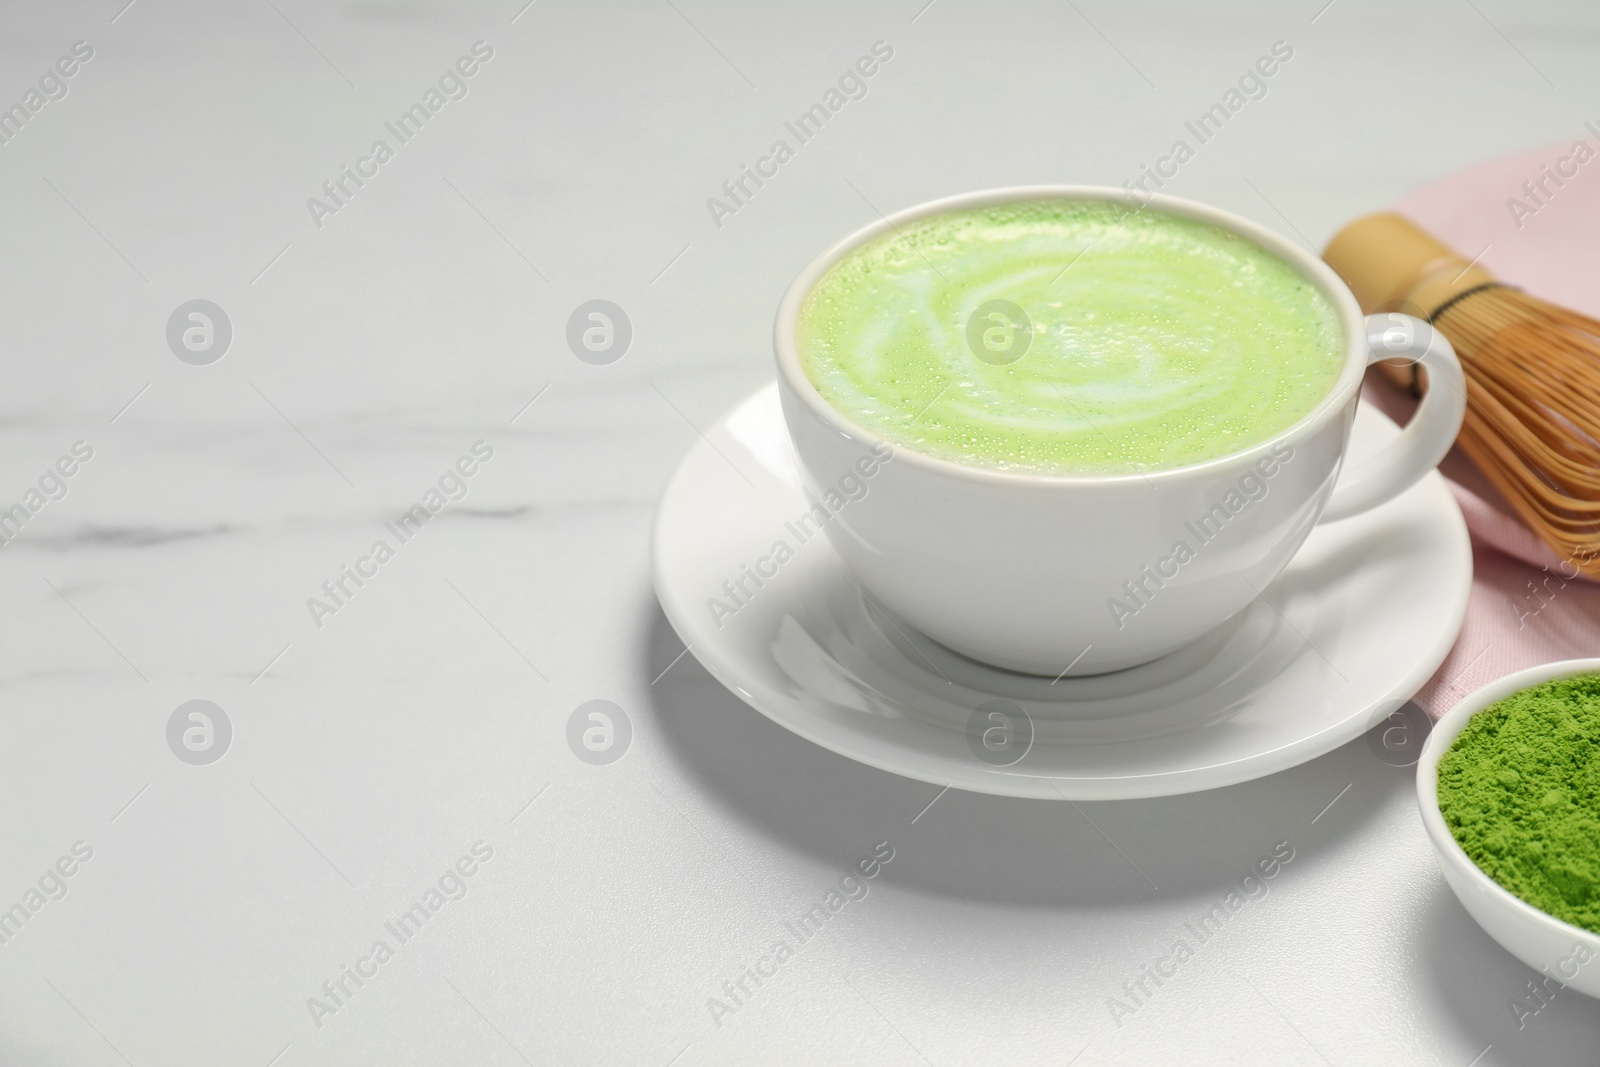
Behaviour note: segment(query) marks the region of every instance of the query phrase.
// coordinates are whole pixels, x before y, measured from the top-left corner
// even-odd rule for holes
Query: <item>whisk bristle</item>
[[[1400,310],[1428,318],[1453,345],[1465,372],[1469,407],[1457,442],[1523,521],[1556,551],[1564,565],[1600,578],[1600,321],[1499,283],[1485,268],[1464,259],[1401,216],[1385,213],[1358,219],[1334,237],[1323,256],[1350,285],[1366,312]]]
[[[1468,409],[1458,443],[1518,514],[1572,566],[1600,577],[1600,396],[1600,321],[1506,287],[1493,287],[1468,296],[1434,316],[1434,323],[1454,345],[1467,376]]]

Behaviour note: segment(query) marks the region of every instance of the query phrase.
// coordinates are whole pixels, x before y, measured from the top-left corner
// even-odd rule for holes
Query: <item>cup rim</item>
[[[1564,660],[1533,666],[1492,681],[1467,695],[1437,720],[1426,741],[1417,765],[1417,788],[1420,812],[1425,830],[1440,860],[1461,872],[1492,898],[1501,910],[1515,913],[1523,924],[1535,924],[1550,933],[1585,941],[1591,945],[1600,944],[1600,934],[1561,920],[1514,895],[1482,870],[1457,842],[1443,818],[1437,795],[1437,765],[1473,716],[1506,697],[1540,683],[1585,674],[1600,673],[1600,657]]]
[[[1140,485],[1243,472],[1287,442],[1291,447],[1311,436],[1342,413],[1359,388],[1370,357],[1366,341],[1363,313],[1348,287],[1326,263],[1264,226],[1210,205],[1158,193],[1145,197],[1137,211],[1153,210],[1217,226],[1244,238],[1292,265],[1328,299],[1338,313],[1345,335],[1345,360],[1339,378],[1317,406],[1290,427],[1244,449],[1197,463],[1149,471],[1113,474],[1073,474],[1006,471],[948,460],[892,441],[860,425],[827,402],[806,375],[800,363],[795,335],[801,305],[815,284],[834,263],[864,243],[907,222],[944,212],[1003,203],[1050,199],[1103,200],[1127,204],[1129,190],[1095,185],[1029,185],[988,189],[927,201],[904,209],[859,228],[818,255],[792,281],[779,304],[774,327],[774,345],[780,374],[790,389],[823,422],[847,437],[892,449],[898,462],[967,481],[1014,486],[1114,485],[1131,483]]]

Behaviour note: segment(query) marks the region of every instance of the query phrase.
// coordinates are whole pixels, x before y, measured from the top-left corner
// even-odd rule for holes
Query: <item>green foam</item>
[[[797,334],[800,361],[808,378],[833,407],[894,444],[953,461],[994,469],[1047,474],[1116,474],[1174,468],[1228,455],[1271,438],[1312,411],[1337,383],[1344,359],[1343,331],[1332,303],[1291,265],[1253,243],[1220,228],[1153,211],[1134,212],[1108,201],[1055,199],[1019,202],[941,214],[908,223],[853,250],[827,270],[802,303]],[[968,343],[968,320],[980,304],[1010,300],[1031,320],[1032,336],[1022,357],[1002,366],[978,358]],[[991,335],[1003,348],[1005,333]]]

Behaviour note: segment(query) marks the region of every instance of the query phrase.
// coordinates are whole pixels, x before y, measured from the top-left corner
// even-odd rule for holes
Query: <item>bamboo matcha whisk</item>
[[[1469,404],[1458,443],[1522,518],[1561,558],[1591,575],[1600,576],[1600,321],[1530,296],[1495,279],[1487,270],[1461,257],[1400,215],[1382,212],[1353,221],[1330,241],[1323,258],[1346,280],[1365,312],[1402,311],[1429,321],[1450,341],[1463,364]],[[1417,367],[1390,367],[1418,390]]]

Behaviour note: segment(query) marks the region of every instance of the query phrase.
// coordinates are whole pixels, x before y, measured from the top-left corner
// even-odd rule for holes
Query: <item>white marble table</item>
[[[1276,40],[1294,57],[1168,185],[1318,244],[1344,219],[1484,155],[1572,139],[1595,114],[1600,13],[1588,5],[1332,3],[1190,5],[902,3],[795,7],[669,0],[587,7],[573,2],[94,0],[0,10],[0,105],[24,105],[0,150],[1,506],[39,504],[0,550],[0,909],[23,906],[0,947],[0,1064],[52,1065],[1071,1063],[1567,1064],[1594,1053],[1600,1005],[1566,992],[1518,1030],[1509,1006],[1530,974],[1483,935],[1450,897],[1425,843],[1408,777],[1358,743],[1268,780],[1187,798],[1068,807],[938,791],[857,765],[782,732],[722,689],[682,649],[653,600],[646,556],[653,501],[697,429],[770,376],[767,336],[778,293],[821,244],[889,209],[968,188],[1042,181],[1123,182],[1156,158]],[[1107,1006],[1278,842],[1294,856],[1270,885],[1132,1012]],[[893,57],[731,215],[706,207],[879,40]],[[894,852],[869,889],[780,965],[761,962],[786,927],[880,841]],[[634,336],[621,361],[593,366],[568,351],[567,317],[591,298],[625,308]],[[624,758],[604,766],[580,761],[565,739],[573,709],[599,698],[624,708],[633,730]],[[208,366],[177,359],[165,336],[169,315],[193,298],[214,301],[232,324],[229,350]],[[223,759],[198,765],[168,746],[168,721],[189,700],[213,701],[231,724]],[[403,541],[386,530],[478,443],[463,493]],[[725,1013],[707,1003],[757,964],[772,974]],[[420,101],[427,121],[402,140],[386,127]]]

